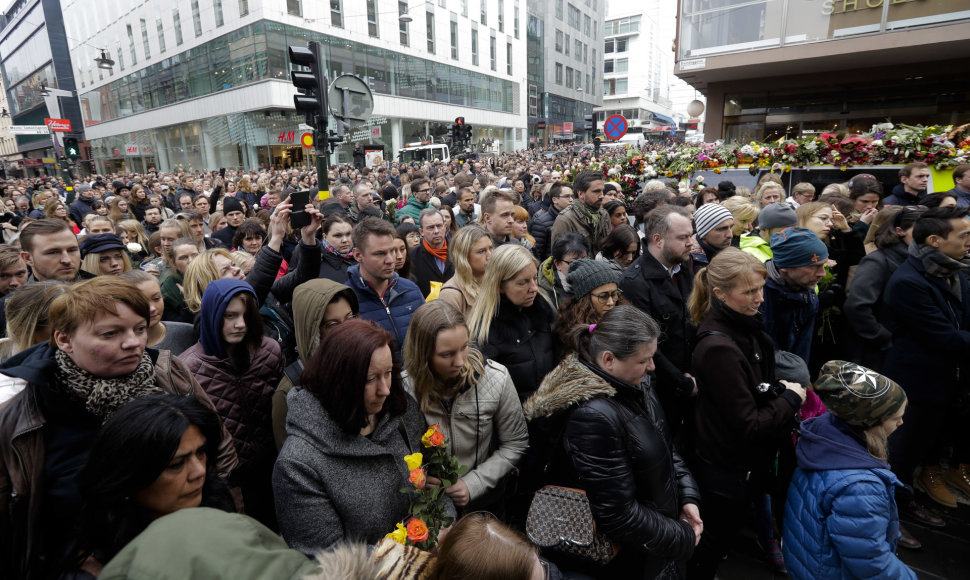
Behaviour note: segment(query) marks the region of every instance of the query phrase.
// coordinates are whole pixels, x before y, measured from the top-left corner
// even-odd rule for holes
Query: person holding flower
[[[409,514],[409,498],[399,490],[411,486],[409,465],[401,458],[422,450],[421,437],[427,427],[416,402],[402,387],[399,366],[391,350],[392,336],[370,321],[353,319],[336,326],[323,337],[300,377],[300,387],[294,387],[287,397],[288,408],[286,426],[288,435],[275,466],[272,480],[280,531],[289,546],[309,555],[343,540],[359,541],[374,545]]]
[[[470,470],[444,490],[457,507],[502,512],[501,501],[506,477],[516,468],[528,445],[528,433],[516,389],[505,367],[484,357],[481,353],[470,346],[468,329],[462,314],[449,303],[434,301],[421,306],[412,318],[404,345],[405,369],[404,388],[416,398],[427,422],[440,425],[440,430],[430,430],[423,442],[427,447],[439,447],[447,440],[448,452]]]

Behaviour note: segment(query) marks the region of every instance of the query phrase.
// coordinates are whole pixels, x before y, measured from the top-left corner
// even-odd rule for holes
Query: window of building
[[[472,23],[471,40],[471,45],[472,61],[473,65],[478,66],[479,64],[478,39],[478,34],[477,25],[474,23]]]
[[[121,71],[125,70],[124,60],[120,40],[116,42],[117,56],[117,60]]]
[[[499,32],[504,32],[504,0],[498,0],[498,28]]]
[[[640,26],[640,15],[636,15],[606,22],[604,26],[604,35],[610,35],[634,33],[639,32]]]
[[[604,45],[604,53],[622,52],[626,52],[627,48],[628,38],[618,38],[616,39],[609,39],[605,40]]]
[[[508,42],[506,46],[507,60],[507,74],[512,76],[513,72],[513,60],[512,43]]]
[[[490,66],[491,70],[496,71],[497,69],[497,47],[496,38],[493,34],[490,38]]]
[[[179,12],[178,8],[174,8],[172,12],[173,12],[173,24],[175,35],[177,45],[183,45],[183,40],[182,31]]]
[[[556,0],[556,18],[562,21],[563,17],[563,12],[564,0]]]
[[[519,40],[520,32],[520,21],[519,23],[520,15],[520,10],[518,0],[516,0],[514,7],[514,23],[513,21],[514,37]]]
[[[591,77],[590,74],[586,73],[585,78],[586,82],[585,85],[588,91],[592,89]]]
[[[570,67],[566,67],[565,72],[566,70],[566,88],[573,88],[574,84],[573,82],[574,78],[574,70]]]
[[[563,52],[563,32],[560,30],[556,30],[555,41],[555,51],[561,53]]]
[[[584,64],[588,64],[588,45],[584,43],[583,46],[583,62]]]
[[[151,58],[150,50],[150,46],[147,27],[147,21],[143,17],[140,21],[140,26],[143,44],[144,55],[146,60]]]
[[[487,0],[481,0],[480,4],[481,8],[481,15],[480,21],[483,26],[487,26]]]
[[[249,14],[249,0],[239,0],[239,11],[240,17],[245,16]]]
[[[287,10],[287,14],[297,16],[302,16],[302,0],[286,0]]]
[[[621,58],[616,60],[615,72],[620,73],[624,73],[628,72],[628,58]]]
[[[578,38],[574,40],[574,55],[577,60],[581,60],[582,54],[582,49],[583,43]]]
[[[447,0],[438,0],[438,3],[439,7],[443,8],[447,8]]]
[[[222,0],[214,0],[214,9],[216,28],[220,27],[224,25],[224,20]]]
[[[156,15],[156,25],[157,33],[159,44],[160,53],[164,53],[166,49],[164,30],[163,24],[160,15]]]
[[[192,0],[191,4],[193,19],[195,37],[201,36],[202,32],[202,27],[200,9],[198,0]]]
[[[431,55],[435,53],[435,30],[434,13],[429,9],[426,13],[426,24],[427,46],[428,51]]]
[[[137,64],[135,45],[132,28],[130,24],[126,24],[126,29],[129,42],[129,48],[130,52],[131,60],[133,66]]]
[[[331,25],[338,28],[343,28],[342,7],[342,0],[330,0],[330,9]]]
[[[409,46],[409,22],[399,21],[399,30],[400,44],[403,46]],[[408,12],[408,4],[406,0],[399,0],[398,4],[399,10],[399,16]]]
[[[461,0],[461,16],[463,17],[467,17],[468,15],[468,0]]]
[[[569,34],[565,34],[564,47],[564,53],[567,57],[568,56],[570,55],[570,36]]]
[[[613,59],[608,59],[604,61],[604,69],[603,69],[605,74],[612,73],[614,72],[615,60]]]
[[[556,84],[561,85],[563,84],[563,65],[560,63],[555,63],[555,80]]]
[[[616,78],[614,79],[604,79],[604,95],[609,95],[626,94],[628,89],[628,78]]]
[[[456,60],[459,58],[458,43],[458,28],[457,15],[453,13],[452,14],[450,25],[451,54],[451,58]]]
[[[570,3],[568,6],[568,22],[569,26],[577,30],[580,30],[581,17],[581,13],[579,9]]]
[[[588,15],[584,15],[584,33],[586,36],[590,36],[591,32],[591,17]]]
[[[368,29],[368,33],[370,37],[379,37],[378,14],[377,0],[366,0],[366,6]]]

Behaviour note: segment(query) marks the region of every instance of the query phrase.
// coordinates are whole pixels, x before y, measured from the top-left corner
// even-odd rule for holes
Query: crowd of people
[[[921,541],[900,524],[900,516],[942,528],[945,512],[970,497],[970,442],[959,425],[970,416],[970,284],[970,164],[956,167],[951,191],[926,192],[930,168],[918,162],[904,166],[892,192],[867,173],[825,186],[790,184],[767,172],[752,191],[727,181],[692,192],[664,179],[642,180],[631,193],[599,169],[583,168],[591,152],[551,154],[529,151],[480,160],[331,168],[328,197],[294,205],[295,193],[318,190],[315,171],[218,171],[95,176],[93,180],[13,179],[0,184],[5,210],[0,223],[0,571],[2,578],[257,578],[714,578],[723,559],[749,538],[769,569],[798,578],[915,578],[896,548],[920,549]],[[450,452],[468,471],[442,489],[446,511],[457,518],[430,554],[381,541],[409,516],[407,456],[431,424],[440,425]],[[531,504],[549,485],[582,490],[608,557],[593,561],[581,550],[536,545]]]

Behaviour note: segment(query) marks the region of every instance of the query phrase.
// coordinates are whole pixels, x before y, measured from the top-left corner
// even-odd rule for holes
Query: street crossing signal
[[[78,141],[78,139],[74,137],[65,137],[64,141],[65,155],[68,159],[78,159],[80,156],[80,151]]]
[[[594,123],[592,114],[584,115],[584,131],[587,133],[592,133],[594,130]]]
[[[461,129],[461,139],[463,142],[467,142],[471,140],[472,134],[472,125],[462,124]]]
[[[309,72],[292,70],[291,75],[292,84],[298,89],[298,94],[294,96],[294,104],[297,111],[304,114],[309,125],[319,128],[326,125],[328,110],[327,98],[328,84],[324,71],[324,57],[321,44],[311,40],[307,47],[295,46],[288,46],[288,53],[291,65],[310,68]]]

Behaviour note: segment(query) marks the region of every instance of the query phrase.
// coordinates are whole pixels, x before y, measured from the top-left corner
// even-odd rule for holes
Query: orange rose
[[[429,536],[429,531],[427,525],[419,519],[415,518],[411,518],[406,526],[408,539],[416,543],[422,542],[427,540]]]
[[[421,468],[417,468],[410,471],[409,477],[409,481],[418,489],[424,489],[426,482],[426,476],[424,470]]]
[[[430,438],[430,442],[432,447],[439,447],[443,445],[445,441],[445,436],[439,431],[437,431],[432,434]]]

